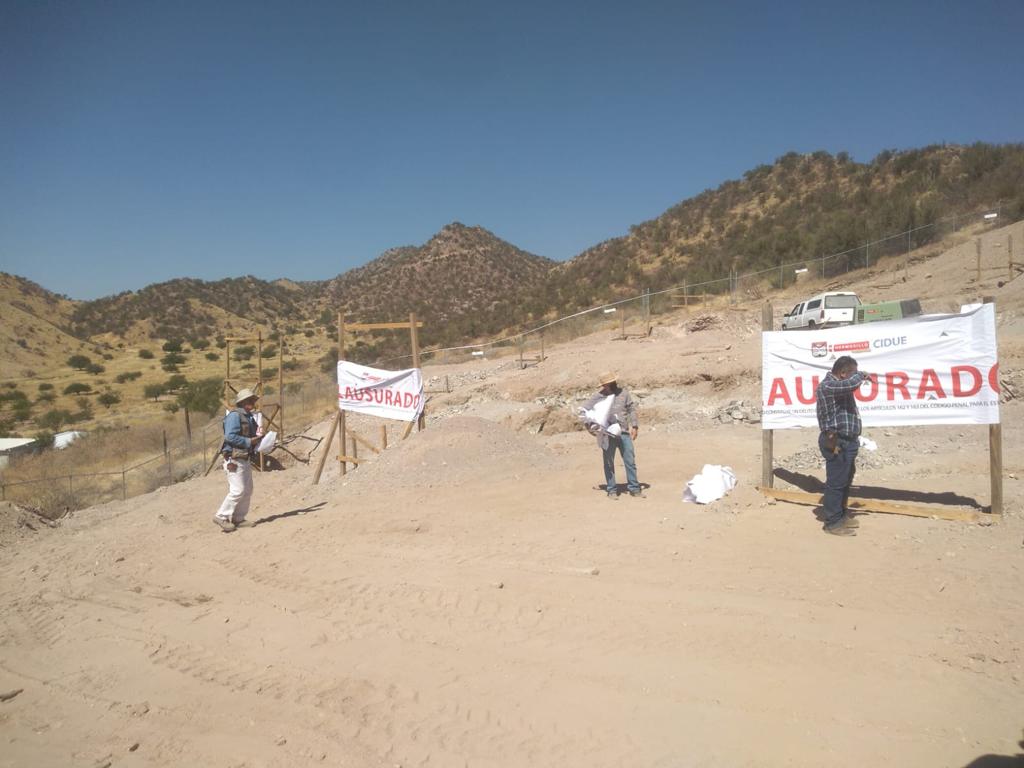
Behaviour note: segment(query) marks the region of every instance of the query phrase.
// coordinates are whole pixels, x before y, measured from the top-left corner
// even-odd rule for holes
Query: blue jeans
[[[845,513],[851,485],[855,474],[855,462],[859,447],[859,439],[855,437],[851,439],[837,436],[838,453],[833,454],[825,447],[826,435],[822,431],[819,436],[819,449],[826,462],[826,478],[823,502],[825,524],[830,526],[839,522]]]
[[[606,483],[606,489],[608,493],[615,493],[617,489],[614,464],[616,449],[621,452],[626,471],[627,487],[630,492],[637,492],[641,491],[637,476],[634,445],[632,440],[628,434],[624,432],[620,437],[609,436],[608,448],[603,449],[603,465]]]

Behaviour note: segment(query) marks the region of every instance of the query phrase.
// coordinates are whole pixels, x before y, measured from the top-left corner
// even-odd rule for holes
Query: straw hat
[[[258,395],[250,388],[243,388],[237,393],[235,401],[236,405],[241,405],[245,401],[251,399],[258,399]]]
[[[615,373],[610,372],[606,372],[601,375],[599,381],[600,381],[601,386],[617,382],[617,377]]]

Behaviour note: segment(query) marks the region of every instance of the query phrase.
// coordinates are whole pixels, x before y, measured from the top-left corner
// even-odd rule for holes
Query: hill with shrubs
[[[979,209],[998,208],[1003,222],[1024,218],[1024,144],[943,145],[903,151],[887,150],[863,164],[842,153],[788,154],[678,204],[657,216],[560,264],[526,252],[477,226],[449,223],[424,245],[393,248],[363,266],[319,282],[265,281],[249,275],[215,281],[181,278],[93,301],[74,301],[14,275],[0,274],[0,353],[4,362],[0,386],[24,392],[41,382],[50,388],[21,396],[8,391],[0,405],[0,430],[27,432],[50,409],[64,412],[50,422],[75,423],[75,417],[164,404],[191,383],[223,375],[226,338],[261,335],[288,350],[287,369],[299,375],[329,371],[337,354],[335,326],[339,309],[355,322],[404,320],[413,311],[426,322],[420,337],[424,346],[461,344],[527,327],[540,321],[651,289],[721,278],[847,251],[851,254],[826,265],[839,272],[863,257],[866,242],[877,259],[889,249],[916,249],[975,219]],[[348,356],[364,364],[407,352],[408,341],[400,333],[361,334],[352,340]],[[257,368],[253,361],[232,355],[243,375]],[[80,369],[67,362],[74,354],[88,357],[90,365]],[[72,384],[88,391],[64,392]],[[896,233],[910,233],[893,240],[882,240]]]

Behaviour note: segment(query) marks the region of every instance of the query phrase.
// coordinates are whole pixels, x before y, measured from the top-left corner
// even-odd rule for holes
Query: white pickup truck
[[[851,292],[825,292],[796,305],[782,318],[782,330],[821,328],[850,324],[854,323],[856,309],[861,303],[856,294]]]

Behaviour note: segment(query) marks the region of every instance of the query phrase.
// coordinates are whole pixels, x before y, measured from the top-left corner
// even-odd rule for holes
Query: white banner
[[[423,383],[420,369],[410,369],[398,371],[381,370],[340,360],[337,365],[338,387],[338,405],[341,410],[357,412],[379,417],[407,421],[415,421],[423,410]]]
[[[931,315],[895,321],[853,325],[818,331],[763,332],[762,337],[762,425],[764,429],[816,427],[816,388],[838,357],[845,355],[855,358],[860,370],[876,376],[863,384],[855,394],[864,426],[999,423],[999,387],[994,305],[986,304],[957,315]]]

